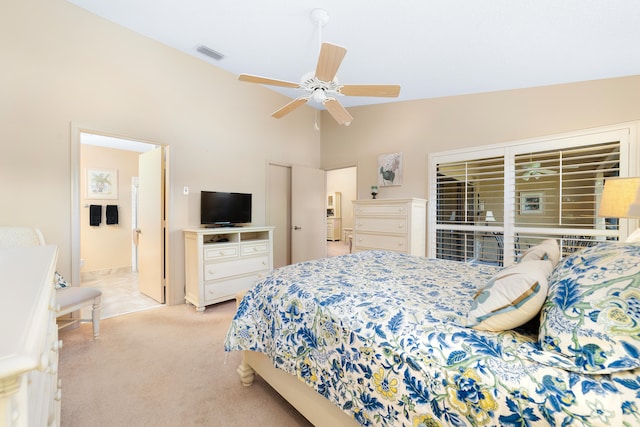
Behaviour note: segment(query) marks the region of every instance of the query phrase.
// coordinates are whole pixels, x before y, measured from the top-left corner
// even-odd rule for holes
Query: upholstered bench
[[[92,305],[92,322],[94,339],[99,336],[100,307],[101,297],[101,291],[94,288],[90,288],[75,286],[66,286],[56,290],[56,301],[57,317],[63,316],[79,310],[85,306]],[[39,229],[27,227],[0,227],[0,248],[6,248],[44,245],[45,241],[43,236]],[[59,328],[64,327],[76,322],[79,319],[59,319]]]

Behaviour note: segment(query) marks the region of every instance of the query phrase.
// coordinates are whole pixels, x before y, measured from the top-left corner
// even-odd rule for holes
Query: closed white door
[[[326,241],[326,210],[325,206],[326,190],[326,176],[325,171],[313,168],[297,166],[292,166],[291,225],[291,262],[294,263],[326,257],[327,252]]]
[[[273,249],[273,256],[274,268],[278,268],[290,264],[291,258],[291,167],[269,163],[267,180],[268,184],[267,201],[267,211],[266,224],[275,227],[273,235],[274,244]]]
[[[161,303],[165,303],[164,274],[165,233],[164,220],[165,211],[164,204],[164,149],[160,147],[139,155],[138,219],[137,237],[138,245],[138,281],[139,291]]]

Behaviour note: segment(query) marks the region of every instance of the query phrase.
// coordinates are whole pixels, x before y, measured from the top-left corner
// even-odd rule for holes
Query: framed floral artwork
[[[391,154],[380,154],[378,157],[378,167],[377,171],[378,179],[378,186],[393,186],[402,184],[403,172],[402,153],[393,153]]]
[[[87,169],[87,199],[118,199],[118,178],[116,169]]]

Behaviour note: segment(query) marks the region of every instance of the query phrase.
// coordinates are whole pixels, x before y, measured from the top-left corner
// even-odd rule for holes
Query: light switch
[[[189,195],[189,188],[190,187],[186,186],[184,187],[183,188],[183,194],[185,195]]]

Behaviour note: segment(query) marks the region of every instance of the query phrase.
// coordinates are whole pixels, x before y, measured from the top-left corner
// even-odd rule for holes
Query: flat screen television
[[[207,226],[233,226],[250,223],[252,211],[252,194],[242,193],[211,191],[201,191],[201,224]]]

